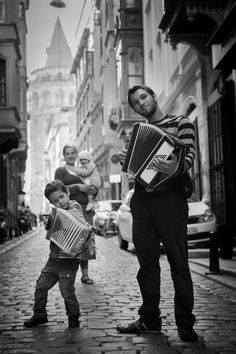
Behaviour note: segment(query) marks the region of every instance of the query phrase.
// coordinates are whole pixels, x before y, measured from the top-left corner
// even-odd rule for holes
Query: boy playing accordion
[[[34,314],[30,319],[24,322],[24,326],[28,327],[34,327],[48,322],[46,307],[48,292],[58,281],[59,284],[59,288],[65,304],[66,313],[68,317],[68,322],[69,328],[79,327],[80,307],[75,292],[74,284],[79,264],[79,256],[69,254],[63,251],[58,245],[51,241],[49,258],[36,283],[36,287],[34,297]],[[47,184],[45,189],[44,194],[51,204],[58,208],[65,210],[72,215],[78,215],[78,217],[84,220],[82,208],[76,201],[70,201],[69,196],[69,192],[65,185],[58,179]],[[51,225],[46,225],[47,230]],[[93,234],[92,229],[91,228],[91,236]],[[90,236],[91,240],[94,238]]]

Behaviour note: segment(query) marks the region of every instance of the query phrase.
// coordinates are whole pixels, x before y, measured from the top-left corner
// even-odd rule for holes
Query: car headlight
[[[214,214],[211,209],[206,209],[206,210],[203,215],[201,215],[198,219],[199,223],[203,223],[213,221],[215,217]]]

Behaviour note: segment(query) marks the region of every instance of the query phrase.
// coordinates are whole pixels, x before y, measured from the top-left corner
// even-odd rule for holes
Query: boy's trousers
[[[70,259],[51,259],[49,258],[45,266],[42,270],[40,275],[36,283],[34,310],[35,316],[46,316],[47,314],[46,307],[48,295],[48,291],[58,282],[59,286],[59,289],[64,300],[67,317],[76,316],[80,316],[80,308],[79,303],[75,294],[75,290],[74,285],[75,279],[79,264],[78,260]]]

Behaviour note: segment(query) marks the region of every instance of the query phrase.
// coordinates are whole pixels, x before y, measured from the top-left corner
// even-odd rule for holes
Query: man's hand
[[[170,174],[174,173],[177,168],[178,162],[177,156],[172,153],[170,156],[172,158],[169,160],[165,160],[161,158],[157,158],[153,159],[153,166],[160,172],[164,174],[170,175]]]
[[[123,148],[118,154],[118,159],[121,164],[124,164],[125,158],[126,158],[127,150],[128,149]]]

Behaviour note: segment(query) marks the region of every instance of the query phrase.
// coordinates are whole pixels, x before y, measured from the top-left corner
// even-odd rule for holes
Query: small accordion
[[[75,216],[63,209],[57,208],[52,208],[52,213],[48,216],[50,217],[49,228],[46,235],[46,239],[48,239],[56,244],[60,249],[74,257],[77,256],[84,251],[84,247],[86,243],[90,238],[93,234],[92,228],[83,218],[78,215]]]
[[[183,144],[180,140],[166,133],[156,126],[145,123],[135,123],[132,132],[127,151],[126,158],[122,167],[122,171],[132,175],[137,182],[150,189],[155,190],[177,174],[181,166],[187,150],[187,146]],[[168,159],[172,152],[178,157],[178,164],[176,170],[171,175],[163,174],[154,167],[154,160],[158,158]]]

